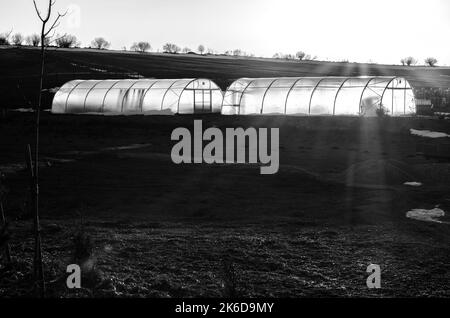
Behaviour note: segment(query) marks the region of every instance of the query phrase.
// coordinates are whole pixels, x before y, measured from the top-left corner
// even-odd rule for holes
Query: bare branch
[[[36,0],[33,0],[33,3],[37,14],[39,18],[43,23],[44,21],[44,19],[43,19],[39,10],[35,1]]]
[[[58,35],[58,37],[53,39],[47,43],[49,44],[53,43],[67,36],[69,34],[65,33],[61,36]],[[54,34],[52,36],[48,37],[49,39],[53,37],[54,36],[56,31],[54,31]]]
[[[54,37],[56,33],[56,30],[53,30],[53,34],[50,36],[46,36],[46,38],[50,39]],[[50,40],[49,43],[51,42]]]
[[[36,3],[36,0],[33,0],[33,5],[34,3],[35,10],[39,18],[44,24],[48,22],[50,20],[52,11],[52,7],[56,4],[55,0],[49,0],[48,8],[46,17],[44,19]],[[62,14],[59,14],[58,12],[58,16],[57,20],[67,14],[67,10],[66,13]],[[55,22],[52,27],[55,27],[56,23],[57,22]]]
[[[60,25],[59,20],[67,14],[67,10],[64,14],[60,14],[58,11],[58,15],[57,17],[52,25],[44,35],[47,36],[51,31],[55,29]]]
[[[45,18],[43,22],[45,23],[48,22],[51,16],[52,7],[55,3],[54,1],[50,0],[49,0],[49,4],[47,13],[47,17]]]

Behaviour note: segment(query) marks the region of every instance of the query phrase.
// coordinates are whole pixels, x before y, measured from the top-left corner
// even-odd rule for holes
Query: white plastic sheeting
[[[311,115],[356,115],[375,116],[378,109],[383,109],[384,114],[397,116],[415,114],[415,98],[411,87],[406,79],[398,77],[287,77],[285,78],[242,78],[232,83],[225,93],[222,106],[222,114],[227,115],[264,114]]]
[[[52,107],[52,113],[116,113],[120,114],[135,113],[159,113],[163,114],[172,113],[188,114],[195,113],[209,113],[220,112],[223,96],[219,87],[209,79],[141,79],[135,80],[128,79],[124,80],[77,80],[71,81],[62,86],[54,96]]]

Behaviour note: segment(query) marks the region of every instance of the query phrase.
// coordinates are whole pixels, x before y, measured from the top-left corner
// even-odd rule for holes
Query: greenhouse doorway
[[[212,92],[211,90],[195,89],[194,92],[194,113],[210,113],[212,110]]]

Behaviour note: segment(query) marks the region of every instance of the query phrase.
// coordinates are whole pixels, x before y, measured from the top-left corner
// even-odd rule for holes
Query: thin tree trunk
[[[35,244],[34,249],[33,268],[34,288],[35,294],[40,297],[45,297],[45,281],[43,268],[42,255],[41,241],[40,224],[38,211],[37,201],[39,196],[36,178],[35,175],[35,167],[33,167],[32,154],[30,145],[28,145],[27,150],[27,165],[30,175],[31,207],[33,214],[34,225],[33,223]]]
[[[11,264],[11,250],[8,242],[5,246],[5,251],[4,251],[6,259],[8,265]],[[6,227],[6,219],[3,206],[3,203],[0,198],[0,216],[2,223],[2,225]]]
[[[35,209],[34,218],[35,242],[35,272],[36,286],[39,290],[40,297],[45,297],[45,280],[44,276],[42,254],[41,237],[41,233],[39,211],[39,153],[40,131],[40,116],[42,101],[42,93],[44,76],[45,66],[45,25],[43,23],[41,35],[41,67],[38,104],[36,110],[36,133],[35,148],[34,181],[35,186],[34,191],[35,198],[34,203],[34,211]],[[30,156],[31,154],[31,148],[30,150]]]
[[[33,0],[34,7],[39,18],[42,22],[41,37],[41,66],[39,92],[38,99],[38,103],[36,107],[36,132],[35,147],[34,170],[32,164],[32,156],[30,144],[28,146],[28,152],[27,161],[29,165],[31,176],[32,201],[33,205],[34,215],[35,248],[34,263],[35,285],[39,290],[39,295],[44,298],[45,294],[45,280],[44,276],[42,255],[41,238],[41,232],[39,216],[39,153],[40,131],[40,115],[42,104],[42,94],[45,66],[45,40],[48,34],[59,25],[59,19],[68,13],[58,14],[53,23],[47,31],[45,30],[47,22],[51,19],[52,7],[56,2],[52,0],[49,0],[47,14],[45,19],[41,14],[36,4],[35,0]]]

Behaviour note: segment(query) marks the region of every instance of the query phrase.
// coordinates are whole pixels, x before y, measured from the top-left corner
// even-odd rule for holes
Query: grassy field
[[[450,67],[410,67],[390,65],[347,63],[337,63],[317,61],[293,61],[239,57],[160,54],[142,54],[130,52],[89,50],[85,49],[59,49],[49,48],[47,55],[47,76],[43,87],[47,89],[59,87],[66,82],[73,79],[125,78],[139,75],[150,78],[188,78],[205,77],[213,80],[224,90],[236,79],[244,77],[319,76],[350,76],[369,75],[373,76],[388,75],[403,76],[407,78],[415,88],[442,88],[446,89],[450,87]],[[2,47],[0,51],[0,92],[2,96],[1,103],[10,108],[29,107],[35,103],[37,94],[39,68],[39,51],[35,48],[26,47],[20,48],[14,48]],[[44,106],[50,108],[53,94],[46,91],[44,95]]]
[[[450,228],[448,215],[441,219],[442,223],[423,222],[406,218],[406,212],[415,208],[432,208],[438,205],[446,211],[450,211],[450,164],[445,160],[424,157],[418,149],[425,139],[410,134],[410,128],[450,133],[449,121],[424,118],[293,117],[273,116],[226,117],[217,115],[189,116],[96,116],[52,115],[45,113],[42,119],[41,203],[45,265],[50,295],[68,297],[83,296],[160,297],[265,296],[288,297],[321,296],[449,296],[450,262]],[[204,127],[276,127],[280,129],[280,171],[274,175],[260,175],[258,165],[174,165],[170,158],[172,130],[177,127],[193,128],[193,119],[202,119]],[[11,222],[11,247],[16,260],[14,271],[2,271],[0,275],[0,297],[29,296],[32,253],[31,223],[27,210],[28,179],[23,167],[25,146],[33,137],[33,115],[28,113],[11,113],[0,127],[0,169],[5,172],[8,189],[6,212]],[[76,249],[74,239],[81,229],[90,238],[93,251],[82,265],[91,275],[84,277],[83,289],[75,293],[64,289],[65,266],[70,263]],[[371,263],[380,264],[382,272],[382,290],[369,290],[366,286],[366,268]],[[446,138],[425,141],[436,146],[449,144]],[[406,181],[420,181],[424,186],[411,188],[402,184]],[[192,58],[201,62],[210,59]]]

